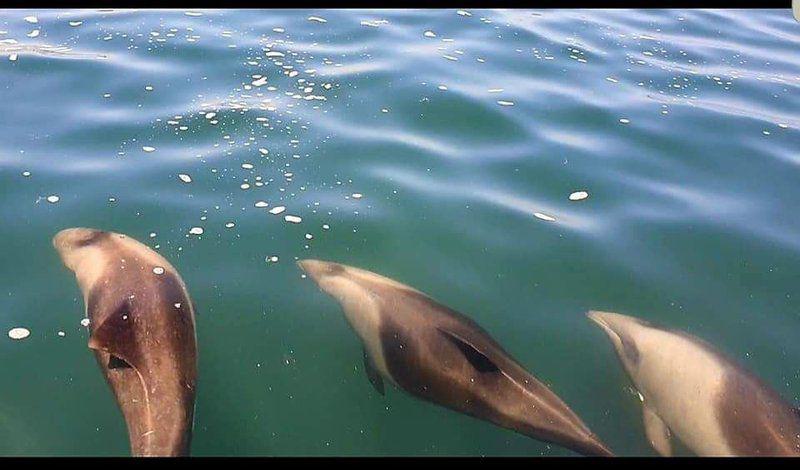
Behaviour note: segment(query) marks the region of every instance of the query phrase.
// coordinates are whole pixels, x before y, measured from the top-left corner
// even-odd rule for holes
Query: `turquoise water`
[[[361,348],[335,301],[319,291],[295,266],[294,260],[313,256],[369,269],[411,285],[475,319],[533,373],[560,395],[615,452],[625,455],[653,455],[643,434],[639,403],[605,335],[583,316],[587,309],[613,310],[653,320],[703,337],[742,362],[792,402],[800,392],[800,288],[797,268],[800,264],[800,27],[788,9],[763,11],[536,11],[420,10],[398,11],[50,11],[0,10],[0,221],[0,350],[4,374],[0,391],[0,455],[128,455],[125,424],[88,348],[81,293],[49,242],[62,227],[89,226],[126,233],[158,249],[182,274],[198,307],[199,375],[193,455],[572,455],[567,451],[411,398],[391,388],[384,398],[374,392],[362,369]],[[4,334],[14,326],[30,329],[29,338],[14,341]],[[570,201],[575,191],[587,191],[588,199]],[[300,224],[286,222],[284,215],[300,216]]]

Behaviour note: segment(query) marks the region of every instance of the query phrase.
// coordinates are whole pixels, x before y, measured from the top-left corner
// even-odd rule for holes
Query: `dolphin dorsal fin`
[[[122,359],[115,355],[111,354],[109,358],[108,365],[107,364],[108,369],[125,369],[133,367]]]
[[[382,378],[380,374],[374,365],[368,354],[365,347],[363,353],[363,358],[364,366],[367,377],[372,385],[381,396],[385,395],[384,383]]]
[[[438,331],[461,351],[467,360],[478,372],[485,373],[491,373],[500,372],[499,366],[466,339],[454,332],[437,327]]]
[[[133,360],[135,356],[135,333],[132,327],[134,319],[130,312],[130,304],[124,300],[111,314],[107,315],[102,323],[93,328],[88,343],[89,349],[104,351],[112,355],[108,363],[109,368],[118,368],[126,364],[130,367],[135,367]],[[95,318],[99,317],[96,313],[90,316]]]

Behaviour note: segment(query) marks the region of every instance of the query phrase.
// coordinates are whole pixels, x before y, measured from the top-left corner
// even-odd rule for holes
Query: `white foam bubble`
[[[572,192],[569,196],[569,200],[572,201],[578,201],[583,200],[589,197],[589,196],[588,192],[584,191],[574,191],[576,192]]]
[[[8,331],[8,336],[12,339],[19,340],[24,339],[31,335],[28,329],[21,327],[15,327]]]

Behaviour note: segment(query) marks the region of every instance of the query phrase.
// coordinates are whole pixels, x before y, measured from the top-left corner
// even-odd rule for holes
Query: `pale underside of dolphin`
[[[150,248],[125,235],[86,228],[61,230],[52,240],[65,265],[74,272],[83,295],[90,326],[89,348],[93,350],[99,366],[114,393],[127,425],[132,455],[137,456],[164,456],[185,455],[189,453],[193,421],[197,360],[194,309],[187,290],[179,274],[169,262]]]
[[[605,446],[567,405],[546,386],[530,374],[478,325],[467,317],[438,303],[415,289],[372,272],[336,263],[316,260],[302,260],[297,263],[323,290],[339,301],[349,322],[363,343],[365,370],[370,381],[380,393],[384,393],[384,379],[414,396],[493,423],[537,439],[555,443],[580,453],[594,455],[612,455]]]
[[[675,436],[692,451],[704,456],[800,456],[800,417],[795,409],[765,383],[701,339],[680,331],[661,328],[638,318],[609,312],[592,311],[587,314],[610,338],[625,370],[641,396],[646,436],[655,450],[666,457],[673,454],[671,438]]]

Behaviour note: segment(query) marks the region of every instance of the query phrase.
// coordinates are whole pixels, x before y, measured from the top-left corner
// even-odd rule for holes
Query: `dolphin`
[[[800,417],[795,409],[766,384],[703,340],[681,331],[666,329],[637,318],[610,312],[591,311],[586,315],[608,335],[627,373],[639,392],[642,402],[645,433],[653,448],[662,456],[671,456],[673,452],[671,438],[673,434],[692,451],[701,456],[800,456]]]
[[[332,262],[308,259],[299,261],[298,265],[326,292],[338,300],[349,323],[363,343],[365,372],[378,393],[384,394],[384,379],[411,395],[515,431],[533,438],[557,444],[583,454],[609,456],[611,452],[566,404],[546,386],[529,373],[477,324],[465,316],[435,301],[413,288],[372,272]]]
[[[127,424],[131,451],[134,456],[181,456],[189,453],[193,422],[197,369],[197,354],[194,308],[183,280],[173,266],[149,247],[125,235],[88,228],[71,228],[59,232],[53,239],[53,244],[67,268],[74,272],[83,295],[90,326],[89,346],[114,394]]]

